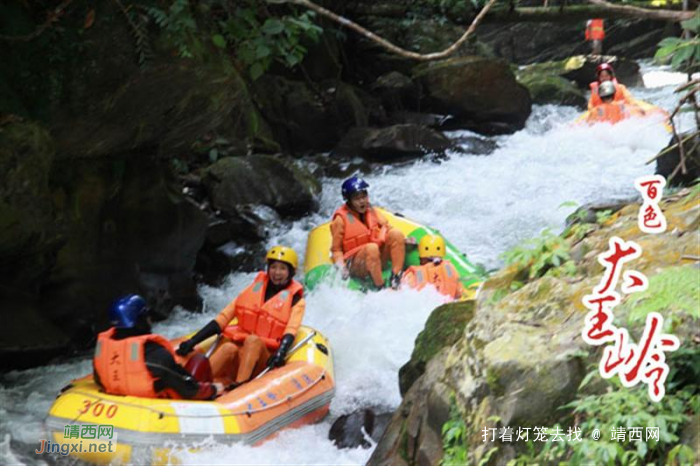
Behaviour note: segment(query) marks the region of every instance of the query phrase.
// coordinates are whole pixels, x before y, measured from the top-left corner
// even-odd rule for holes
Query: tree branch
[[[665,21],[680,22],[692,18],[696,12],[692,11],[685,11],[663,10],[664,9],[655,10],[626,5],[617,5],[611,4],[603,0],[586,0],[590,3],[604,8],[612,12],[616,12],[621,16],[625,16],[644,19],[661,20]]]
[[[319,14],[353,30],[367,38],[377,43],[389,51],[401,56],[412,59],[423,61],[428,61],[442,59],[452,54],[466,41],[486,15],[496,0],[490,0],[476,16],[469,27],[461,37],[449,47],[439,52],[425,54],[421,54],[407,50],[395,45],[352,21],[320,6],[315,4],[308,0],[268,0],[269,3],[289,3],[303,6],[316,12]]]
[[[28,35],[18,36],[14,36],[0,35],[0,40],[9,41],[29,41],[39,36],[55,22],[59,20],[65,9],[73,0],[66,0],[54,9],[48,12],[46,21],[34,31]]]
[[[583,21],[593,18],[611,19],[624,17],[633,18],[638,18],[642,17],[666,21],[674,19],[668,19],[669,15],[674,18],[678,15],[678,21],[688,19],[692,14],[688,17],[683,17],[684,12],[672,10],[636,8],[629,10],[619,10],[607,2],[595,3],[596,4],[567,6],[563,8],[557,7],[518,7],[514,9],[503,5],[499,5],[493,8],[485,18],[484,22],[549,22],[565,20],[572,21]],[[644,16],[640,16],[639,9],[643,12]]]

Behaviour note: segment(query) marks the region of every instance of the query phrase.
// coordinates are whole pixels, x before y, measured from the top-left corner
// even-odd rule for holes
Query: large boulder
[[[354,86],[338,81],[330,80],[314,85],[301,81],[290,80],[281,76],[266,75],[257,80],[254,87],[260,110],[270,124],[276,139],[293,152],[319,151],[330,150],[351,126],[366,126],[369,122],[372,108],[378,106],[369,96]]]
[[[454,143],[448,138],[438,131],[421,126],[409,124],[404,124],[381,128],[371,128],[363,127],[351,129],[334,149],[333,154],[344,157],[359,156],[374,160],[389,161],[417,157],[427,154],[442,154],[446,151],[455,148]]]
[[[494,134],[512,132],[523,128],[531,110],[531,100],[527,89],[517,82],[507,63],[503,61],[473,56],[452,59],[420,65],[414,71],[414,76],[423,84],[424,94],[422,101],[426,110],[454,115],[454,124],[484,133]]]
[[[587,103],[587,99],[583,91],[578,88],[573,82],[556,75],[540,75],[532,74],[523,78],[518,77],[518,81],[526,87],[530,93],[533,103],[541,105],[547,104],[562,105],[569,105],[581,108],[586,108]]]
[[[292,216],[302,216],[318,208],[317,194],[321,191],[319,184],[304,170],[273,156],[256,155],[244,157],[229,157],[219,160],[205,170],[203,180],[214,207],[228,216],[238,216],[243,208],[249,205],[265,205],[274,209],[281,215]]]
[[[171,175],[168,165],[144,154],[140,157],[81,158],[61,159],[54,152],[55,143],[44,129],[34,123],[18,123],[0,128],[0,163],[3,178],[0,190],[0,241],[1,275],[5,285],[0,293],[3,304],[3,318],[7,324],[6,337],[0,346],[0,359],[9,363],[5,367],[17,367],[43,363],[47,354],[55,355],[71,346],[79,348],[89,343],[96,331],[107,326],[106,310],[115,297],[128,292],[139,292],[145,295],[160,316],[167,315],[176,303],[195,310],[202,304],[192,277],[195,258],[204,241],[208,220],[206,214],[182,196],[180,188]],[[37,327],[47,330],[36,334]]]
[[[628,295],[615,309],[615,325],[627,327],[632,338],[640,339],[647,315],[654,311],[665,316],[665,329],[678,337],[686,349],[666,356],[667,360],[679,365],[669,376],[666,386],[677,387],[695,383],[691,366],[696,365],[698,330],[697,296],[700,291],[700,269],[693,263],[700,254],[700,215],[697,210],[700,194],[694,189],[664,197],[660,204],[668,223],[668,231],[655,235],[645,234],[638,229],[639,204],[629,204],[619,209],[599,228],[591,231],[582,238],[571,233],[566,241],[583,245],[584,254],[572,254],[569,266],[553,267],[545,276],[516,283],[529,264],[514,264],[489,277],[479,293],[474,314],[455,343],[438,351],[425,365],[425,370],[409,389],[370,460],[370,464],[436,464],[442,460],[443,429],[433,423],[449,420],[460,424],[462,450],[467,456],[465,463],[505,464],[516,457],[533,459],[525,443],[483,442],[483,428],[523,428],[568,426],[576,414],[568,403],[576,400],[590,404],[587,395],[612,396],[618,389],[620,398],[630,389],[614,385],[599,377],[582,384],[587,370],[597,370],[602,353],[584,343],[581,333],[588,310],[581,301],[600,281],[604,271],[597,257],[609,248],[609,238],[615,236],[638,242],[644,254],[633,262],[633,269],[645,274],[649,281],[647,290]],[[690,443],[696,436],[697,427],[688,422],[668,427],[671,433]],[[618,425],[619,414],[600,411],[602,425]],[[660,418],[669,414],[670,410],[648,400],[649,406]],[[599,458],[578,449],[588,462]],[[679,395],[669,403],[685,404],[684,397]],[[641,388],[633,396],[646,395],[646,388]],[[671,440],[666,440],[664,448],[672,448]],[[450,318],[440,324],[449,327]],[[420,358],[410,364],[422,363]]]

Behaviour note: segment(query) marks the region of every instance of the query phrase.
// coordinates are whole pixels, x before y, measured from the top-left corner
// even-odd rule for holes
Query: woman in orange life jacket
[[[611,81],[615,86],[614,100],[617,101],[630,104],[634,103],[634,99],[625,86],[617,81],[613,67],[608,63],[601,63],[596,70],[597,81],[590,83],[591,95],[588,104],[588,110],[590,110],[603,102],[599,94],[599,86],[604,82]]]
[[[299,329],[305,310],[302,285],[293,279],[298,263],[297,255],[293,249],[281,246],[275,246],[268,251],[266,258],[268,264],[266,272],[259,272],[252,284],[245,289],[219,313],[217,317],[211,321],[190,339],[182,342],[177,350],[178,354],[185,355],[191,352],[198,343],[225,330],[227,336],[210,358],[213,373],[218,375],[228,383],[233,381],[231,389],[248,381],[266,367],[281,367]],[[233,318],[237,318],[237,325],[228,327]]]
[[[112,394],[156,398],[165,398],[207,400],[214,398],[223,391],[223,385],[218,383],[199,382],[185,369],[176,362],[177,357],[173,346],[164,337],[151,333],[150,320],[145,300],[137,295],[128,295],[116,301],[110,309],[111,328],[99,334],[93,361],[94,375],[95,382],[106,392]]]
[[[382,267],[390,258],[392,263],[390,285],[394,290],[399,288],[405,257],[405,244],[415,244],[415,238],[406,239],[402,231],[391,227],[386,219],[371,206],[367,190],[370,186],[362,179],[354,175],[343,182],[341,191],[345,204],[334,212],[330,227],[332,238],[331,253],[333,262],[340,271],[344,280],[351,276],[363,279],[369,275],[377,289],[383,289]]]
[[[598,92],[601,99],[601,103],[589,111],[588,117],[586,121],[589,123],[603,122],[616,123],[624,119],[634,116],[644,116],[646,112],[636,105],[627,103],[623,101],[618,101],[614,99],[616,86],[610,81],[604,81],[599,87]]]
[[[402,283],[412,288],[419,290],[430,284],[434,286],[440,293],[457,300],[464,294],[464,289],[454,266],[448,261],[444,259],[446,252],[446,246],[443,238],[436,235],[425,235],[419,242],[418,247],[420,266],[411,266],[406,270],[402,279]]]

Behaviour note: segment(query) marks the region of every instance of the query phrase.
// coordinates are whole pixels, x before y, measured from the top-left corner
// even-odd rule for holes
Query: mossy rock
[[[424,330],[417,336],[415,346],[409,362],[402,366],[399,372],[399,383],[401,395],[405,394],[417,379],[424,373],[427,362],[432,358],[442,349],[452,345],[462,337],[466,325],[470,322],[474,315],[474,301],[467,301],[442,305],[433,311],[427,321]]]
[[[543,104],[566,105],[572,105],[584,109],[587,104],[587,100],[583,92],[576,87],[573,83],[559,76],[553,75],[538,76],[532,75],[529,78],[519,80],[529,91],[534,104],[545,105]]]

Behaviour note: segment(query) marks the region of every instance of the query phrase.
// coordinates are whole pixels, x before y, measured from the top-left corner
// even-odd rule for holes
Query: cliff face
[[[700,269],[697,262],[700,255],[700,191],[696,188],[665,196],[660,205],[669,225],[665,233],[653,235],[640,232],[637,221],[640,204],[625,205],[613,213],[598,214],[599,223],[585,224],[585,215],[578,215],[579,221],[567,229],[564,238],[549,238],[549,250],[497,272],[486,282],[473,311],[470,304],[451,304],[450,313],[439,307],[419,337],[411,360],[401,372],[412,375],[410,382],[402,378],[402,389],[410,388],[371,460],[372,464],[432,464],[453,458],[457,448],[475,464],[488,456],[489,464],[504,464],[515,458],[562,460],[568,458],[604,462],[626,454],[668,460],[669,450],[689,454],[698,430],[690,420],[697,417],[696,406],[677,407],[697,396],[697,381],[688,382],[687,368],[693,366],[700,354]],[[665,356],[672,373],[666,383],[667,397],[659,403],[649,402],[646,384],[630,389],[602,379],[597,370],[603,348],[590,346],[580,337],[588,310],[581,301],[603,278],[603,268],[597,257],[609,248],[609,239],[614,236],[639,244],[644,249],[641,257],[626,264],[625,269],[643,273],[650,280],[648,290],[627,295],[613,311],[615,326],[627,328],[633,341],[640,342],[647,313],[658,312],[665,318],[664,331],[678,336],[682,348]],[[541,446],[520,442],[483,442],[483,428],[532,428],[542,426],[551,428],[581,426],[590,428],[609,419],[622,424],[641,421],[633,416],[649,416],[649,426],[667,423],[667,440],[638,447],[632,443],[619,446],[609,442],[611,425],[601,425],[609,443],[562,447],[560,455],[540,451]],[[443,315],[456,325],[460,305],[463,312],[461,337],[453,344],[440,330],[446,324],[439,319]],[[532,272],[539,259],[553,250],[561,250],[560,259]],[[614,396],[621,400],[636,400],[637,405],[620,401],[614,416],[603,410]],[[435,354],[426,365],[425,347]],[[457,436],[451,426],[460,425]]]

